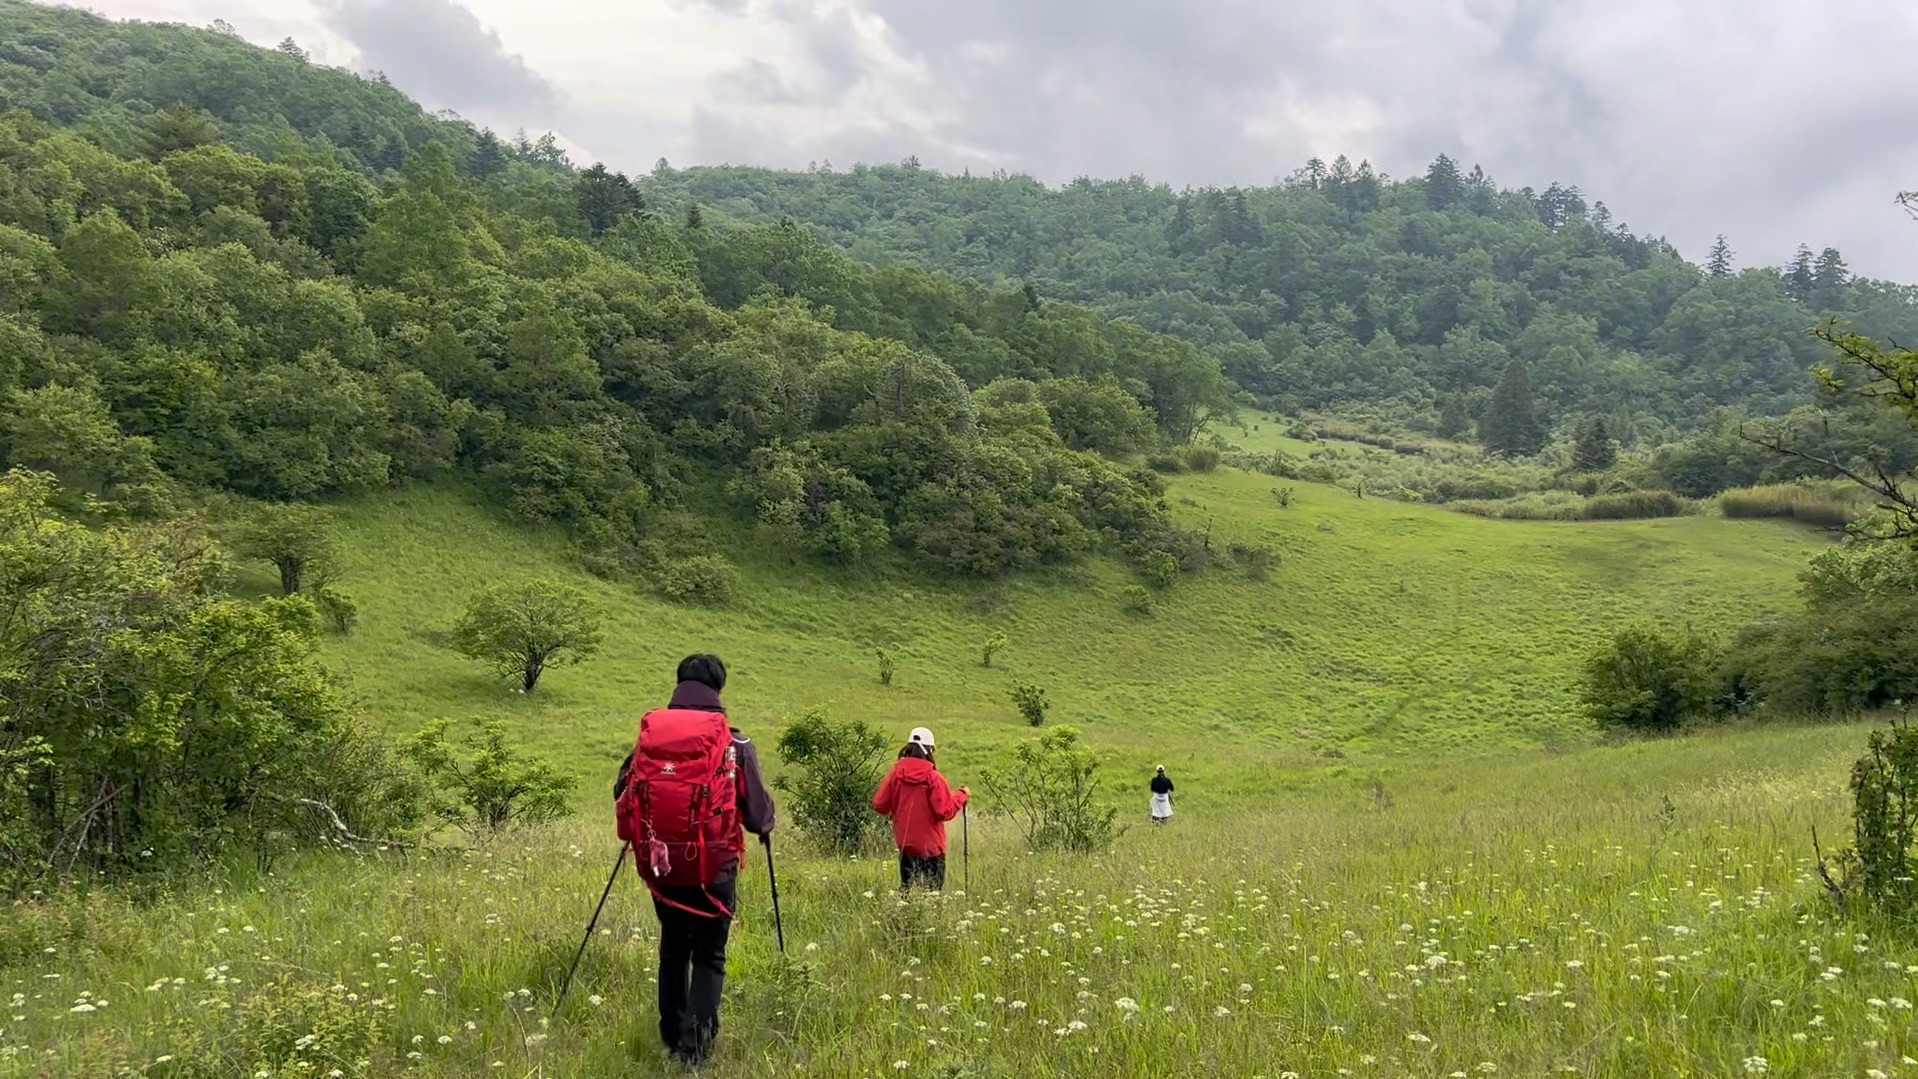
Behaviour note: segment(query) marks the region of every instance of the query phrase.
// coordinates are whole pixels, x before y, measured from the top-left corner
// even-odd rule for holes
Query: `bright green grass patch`
[[[1918,946],[1877,926],[1830,921],[1810,875],[1808,829],[1842,833],[1845,772],[1864,734],[1859,727],[1761,729],[1495,761],[1397,762],[1386,772],[1272,770],[1258,799],[1221,793],[1204,774],[1179,772],[1178,816],[1163,830],[1146,827],[1143,791],[1126,795],[1133,830],[1103,859],[1024,856],[1002,822],[973,820],[971,894],[900,903],[890,860],[846,862],[804,856],[783,840],[779,866],[792,966],[776,957],[762,861],[747,868],[716,1075],[809,1077],[1119,1075],[1178,1077],[1389,1076],[1851,1076],[1911,1074]],[[102,895],[56,907],[14,906],[0,933],[0,1075],[358,1075],[665,1076],[652,1028],[654,921],[628,868],[558,1023],[542,1023],[615,854],[608,824],[596,817],[466,855],[311,855],[144,904]],[[963,881],[956,835],[951,884]]]
[[[742,727],[766,741],[783,717],[821,703],[899,734],[920,723],[938,731],[948,764],[967,774],[1026,731],[1006,693],[1020,679],[1044,685],[1053,700],[1052,721],[1079,725],[1091,743],[1131,768],[1157,761],[1218,761],[1221,782],[1253,788],[1264,765],[1338,754],[1480,751],[1576,741],[1589,735],[1576,706],[1575,670],[1590,648],[1620,624],[1646,618],[1730,625],[1792,603],[1793,575],[1822,539],[1778,524],[1702,518],[1588,524],[1495,522],[1298,483],[1292,508],[1279,508],[1270,478],[1225,469],[1174,481],[1174,513],[1222,554],[1234,543],[1271,548],[1281,559],[1264,582],[1222,564],[1179,581],[1149,617],[1123,614],[1120,594],[1134,579],[1108,561],[993,586],[854,577],[763,555],[716,522],[714,543],[742,563],[740,601],[724,610],[674,606],[638,590],[577,573],[557,536],[507,526],[454,491],[416,490],[353,506],[342,525],[352,562],[343,584],[363,613],[354,635],[329,646],[330,658],[371,713],[400,731],[437,718],[509,718],[522,738],[597,784],[628,749],[638,715],[662,702],[676,659],[695,650],[717,650],[734,668],[728,698]],[[607,611],[607,645],[591,663],[552,671],[526,698],[436,642],[470,592],[498,578],[561,575],[586,588]],[[872,649],[883,644],[903,652],[894,686],[880,686]],[[980,666],[979,645],[996,630],[1012,640],[990,670]]]

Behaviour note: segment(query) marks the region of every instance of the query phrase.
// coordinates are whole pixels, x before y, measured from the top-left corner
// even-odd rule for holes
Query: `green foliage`
[[[451,632],[453,647],[468,658],[484,663],[501,676],[519,680],[521,692],[532,694],[546,668],[582,662],[596,653],[602,638],[598,610],[575,588],[550,580],[536,580],[523,583],[492,585],[470,598]]]
[[[1138,617],[1151,616],[1157,609],[1157,601],[1152,591],[1141,585],[1127,585],[1120,590],[1120,610],[1127,614]]]
[[[660,572],[660,587],[663,594],[673,602],[698,604],[711,607],[726,606],[732,602],[737,591],[739,575],[737,568],[721,555],[703,554],[670,561]]]
[[[1059,726],[1032,740],[1019,744],[1004,768],[982,773],[981,780],[995,801],[1015,818],[1032,850],[1061,850],[1076,853],[1100,853],[1109,850],[1119,831],[1116,825],[1117,809],[1099,801],[1099,764],[1093,751],[1079,742],[1079,732],[1071,726]]]
[[[1007,647],[1010,643],[1007,635],[1001,631],[995,631],[986,638],[981,647],[981,667],[991,668],[996,655]]]
[[[1140,571],[1150,585],[1161,590],[1171,587],[1177,580],[1181,572],[1181,567],[1177,558],[1168,552],[1160,550],[1153,550],[1145,553],[1140,562]]]
[[[1546,432],[1536,417],[1528,364],[1522,359],[1513,359],[1494,390],[1479,428],[1479,440],[1490,452],[1511,457],[1527,457],[1537,454],[1545,445]]]
[[[1850,779],[1854,842],[1841,858],[1842,880],[1833,881],[1821,860],[1820,868],[1841,902],[1904,917],[1918,911],[1918,729],[1905,722],[1896,721],[1869,734],[1866,753],[1856,761]]]
[[[1688,510],[1686,501],[1668,491],[1628,491],[1594,496],[1585,500],[1580,517],[1585,520],[1618,520],[1659,518],[1679,516]]]
[[[95,532],[53,516],[51,478],[16,471],[0,479],[0,593],[9,597],[10,616],[0,623],[0,828],[0,887],[10,888],[57,874],[173,866],[228,851],[270,853],[290,840],[327,838],[331,822],[312,807],[328,806],[362,833],[405,829],[415,817],[410,782],[343,704],[313,657],[319,616],[302,596],[252,603],[226,598],[227,564],[216,547],[189,525]]]
[[[1220,450],[1210,446],[1187,446],[1180,453],[1186,468],[1193,472],[1202,473],[1210,472],[1217,468],[1221,461],[1222,455]]]
[[[311,506],[278,504],[265,504],[246,511],[238,525],[233,529],[231,541],[237,553],[247,558],[270,563],[277,569],[283,594],[289,596],[306,589],[324,589],[338,571],[339,553],[330,516],[326,511]],[[324,609],[326,601],[323,597],[319,601]]]
[[[313,592],[313,600],[321,615],[334,632],[343,635],[349,635],[357,624],[359,616],[357,605],[344,593],[329,585],[322,585]]]
[[[782,803],[808,837],[823,850],[838,854],[858,854],[876,847],[886,822],[872,811],[872,798],[884,775],[884,752],[888,743],[881,732],[860,720],[834,720],[825,708],[815,708],[787,722],[776,745],[781,761],[798,770],[780,775],[774,784],[789,797]]]
[[[874,654],[878,664],[878,675],[880,683],[884,686],[891,686],[897,669],[898,656],[895,650],[882,646],[874,649]]]
[[[1714,704],[1720,653],[1715,642],[1688,628],[1675,630],[1636,627],[1619,632],[1610,644],[1591,655],[1586,662],[1582,693],[1588,714],[1602,726],[1644,732],[1672,731],[1687,721],[1707,715]]]
[[[575,780],[545,761],[525,755],[507,744],[507,723],[493,720],[464,737],[464,755],[447,742],[452,722],[444,719],[428,725],[405,743],[404,752],[432,784],[432,808],[442,821],[465,832],[475,842],[489,840],[514,824],[534,825],[555,820],[566,814]]]
[[[1018,682],[1009,691],[1009,696],[1020,714],[1031,728],[1044,725],[1050,705],[1050,701],[1046,692],[1042,687],[1027,682]]]
[[[1579,425],[1573,453],[1573,462],[1576,469],[1583,472],[1602,472],[1613,467],[1617,462],[1618,446],[1611,436],[1602,417],[1591,417]]]

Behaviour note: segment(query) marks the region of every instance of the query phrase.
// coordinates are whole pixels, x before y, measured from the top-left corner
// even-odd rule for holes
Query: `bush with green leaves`
[[[1645,732],[1670,731],[1711,712],[1719,686],[1720,651],[1715,642],[1687,627],[1676,629],[1633,627],[1618,633],[1611,642],[1587,659],[1581,691],[1588,714],[1602,726]]]
[[[1140,561],[1140,573],[1151,586],[1160,589],[1166,589],[1176,582],[1181,572],[1180,562],[1173,554],[1162,550],[1152,550],[1144,554]]]
[[[324,620],[337,634],[349,635],[358,622],[359,616],[357,605],[343,592],[329,585],[324,585],[312,592],[313,600]]]
[[[501,676],[518,680],[522,692],[533,693],[545,669],[581,662],[595,654],[602,639],[598,609],[577,589],[547,579],[491,586],[472,597],[451,631],[453,646],[461,654],[488,665]]]
[[[1099,764],[1093,751],[1079,742],[1079,732],[1071,726],[1059,726],[1017,747],[1007,765],[982,773],[981,781],[995,803],[1005,809],[1018,823],[1031,849],[1094,853],[1109,850],[1120,829],[1115,825],[1118,809],[1099,800]]]
[[[898,653],[893,649],[881,646],[874,649],[880,683],[884,686],[891,686],[897,670],[898,660]]]
[[[981,666],[988,668],[992,667],[995,656],[1009,645],[1009,639],[1005,633],[996,631],[986,638],[982,645],[981,656]]]
[[[1042,726],[1046,719],[1050,703],[1046,691],[1041,687],[1031,683],[1021,682],[1011,688],[1009,695],[1016,708],[1029,726],[1036,727]]]
[[[674,602],[723,607],[732,601],[737,590],[738,570],[731,562],[719,555],[701,554],[670,562],[660,572],[660,587],[663,594]]]
[[[1862,907],[1901,917],[1918,913],[1918,728],[1901,719],[1869,734],[1866,753],[1855,762],[1850,780],[1853,803],[1853,845],[1839,856],[1836,877],[1821,856],[1819,868],[1832,895],[1842,907]]]
[[[508,744],[506,722],[494,720],[462,738],[464,753],[455,749],[447,739],[453,721],[441,720],[430,724],[406,742],[404,751],[432,785],[431,807],[444,822],[460,829],[476,842],[488,840],[513,825],[547,823],[566,815],[575,780],[548,762],[526,755]]]
[[[215,544],[188,524],[95,530],[63,521],[51,511],[53,481],[45,475],[15,472],[0,476],[0,595],[8,597],[10,616],[0,620],[0,892],[76,872],[120,873],[144,866],[166,868],[235,850],[267,855],[289,842],[403,832],[418,820],[417,786],[344,703],[316,658],[320,615],[304,595],[243,602],[227,594],[232,568]]]
[[[1120,592],[1120,608],[1124,613],[1139,617],[1151,616],[1157,610],[1157,600],[1152,591],[1141,585],[1125,585]]]
[[[776,747],[781,761],[797,770],[777,777],[774,785],[789,797],[783,803],[808,839],[823,849],[839,854],[852,854],[876,848],[886,821],[872,811],[872,798],[884,776],[887,741],[884,735],[861,720],[835,720],[825,708],[815,708],[792,720],[782,732]]]

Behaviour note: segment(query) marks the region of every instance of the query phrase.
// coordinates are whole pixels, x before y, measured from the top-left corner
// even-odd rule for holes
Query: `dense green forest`
[[[644,538],[664,509],[730,500],[776,543],[845,563],[891,547],[950,572],[985,576],[1111,548],[1156,565],[1190,545],[1169,523],[1154,474],[1114,459],[1186,439],[1230,398],[1217,362],[1188,343],[1015,288],[994,289],[913,269],[863,270],[790,222],[722,229],[650,216],[632,182],[599,166],[576,174],[542,148],[397,110],[391,88],[308,66],[291,45],[273,54],[209,31],[104,23],[76,14],[7,4],[7,18],[47,32],[13,40],[9,79],[40,57],[34,78],[8,82],[13,111],[0,120],[0,331],[7,339],[0,382],[9,401],[0,441],[7,463],[51,471],[96,504],[157,513],[180,495],[210,490],[263,499],[326,499],[448,473],[474,478],[517,514],[570,525],[602,568],[657,571]],[[278,118],[276,100],[232,87],[275,87],[299,122]]]
[[[1176,190],[1142,180],[1078,180],[1055,190],[1025,176],[951,176],[906,164],[787,172],[748,168],[656,168],[647,187],[663,202],[692,203],[745,220],[795,218],[863,262],[945,269],[989,282],[1014,281],[1196,343],[1218,359],[1236,384],[1277,410],[1346,413],[1385,429],[1478,439],[1494,451],[1525,457],[1596,422],[1627,450],[1666,450],[1658,476],[1687,495],[1788,476],[1802,467],[1740,443],[1734,431],[1745,417],[1781,417],[1816,400],[1806,370],[1829,356],[1808,331],[1834,316],[1873,336],[1907,341],[1918,334],[1918,289],[1853,276],[1839,251],[1801,249],[1788,266],[1741,268],[1722,239],[1705,266],[1690,264],[1662,240],[1636,234],[1572,186],[1511,191],[1441,155],[1422,176],[1393,181],[1363,163],[1312,161],[1272,188]],[[1876,450],[1900,469],[1918,461],[1918,448],[1888,425],[1850,444],[1825,447],[1841,459]],[[1524,379],[1519,420],[1498,390],[1515,377]]]
[[[1695,267],[1660,240],[1635,234],[1571,185],[1510,191],[1442,156],[1421,176],[1396,180],[1344,159],[1310,162],[1271,188],[1177,191],[1139,179],[1048,187],[1025,176],[945,176],[916,164],[794,171],[656,166],[648,177],[573,167],[551,138],[499,137],[448,114],[431,116],[384,80],[313,65],[293,41],[262,51],[226,30],[109,22],[76,12],[0,0],[0,108],[15,109],[9,223],[52,249],[14,241],[16,324],[125,353],[131,345],[200,342],[199,329],[140,311],[114,330],[61,311],[72,276],[37,278],[36,259],[72,262],[69,234],[111,209],[157,265],[180,266],[235,244],[309,294],[326,282],[354,293],[345,331],[358,343],[290,343],[284,319],[274,348],[324,383],[326,360],[388,385],[340,394],[376,414],[415,408],[404,450],[336,430],[325,461],[290,483],[242,456],[303,453],[261,438],[213,463],[211,447],[153,446],[154,465],[173,479],[271,497],[320,497],[453,466],[492,477],[527,511],[577,522],[630,521],[637,498],[656,507],[690,485],[788,506],[769,514],[803,546],[825,551],[895,541],[986,572],[1034,557],[958,550],[917,514],[1004,517],[1004,510],[954,492],[920,499],[913,524],[900,515],[923,477],[880,477],[854,464],[850,437],[819,438],[853,418],[820,382],[823,341],[896,342],[925,370],[895,381],[945,384],[958,439],[1003,438],[1042,411],[1065,448],[1122,455],[1203,434],[1230,443],[1234,402],[1479,448],[1445,479],[1396,477],[1374,490],[1440,500],[1569,483],[1568,473],[1612,473],[1589,488],[1664,487],[1689,496],[1834,470],[1778,455],[1748,438],[1748,421],[1782,417],[1816,455],[1904,470],[1918,462],[1918,438],[1874,412],[1827,424],[1808,369],[1829,355],[1809,329],[1835,316],[1880,339],[1918,337],[1918,291],[1851,275],[1839,251],[1802,249],[1787,267],[1741,268],[1725,243]],[[539,392],[597,397],[610,413],[508,402],[508,323],[545,312],[572,326],[602,385],[592,394],[584,365]],[[155,439],[153,417],[90,364],[24,367],[24,389],[91,393],[125,435]],[[787,317],[854,337],[828,335],[744,379],[694,346],[781,336]],[[1003,530],[1040,558],[1091,542],[1094,513],[1057,537],[1032,496]],[[543,480],[526,473],[529,408],[545,428],[598,432],[546,457]],[[751,378],[778,383],[780,401],[679,407],[704,382],[740,392]],[[594,310],[688,300],[739,319]],[[1493,458],[1525,459],[1548,449],[1551,467],[1487,477]],[[391,235],[422,197],[443,219]],[[804,485],[803,528],[792,524],[795,481]],[[506,453],[492,433],[509,429],[522,449]],[[1299,463],[1267,458],[1269,470],[1300,475]],[[242,327],[259,309],[219,318]]]

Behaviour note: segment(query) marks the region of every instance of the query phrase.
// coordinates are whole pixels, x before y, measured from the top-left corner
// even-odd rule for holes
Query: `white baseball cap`
[[[910,732],[909,742],[921,744],[929,748],[935,748],[934,736],[930,729],[923,727],[916,727]]]

